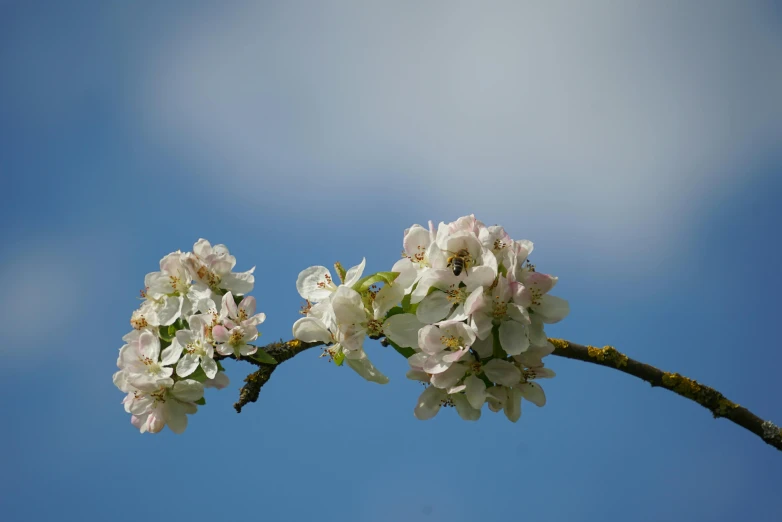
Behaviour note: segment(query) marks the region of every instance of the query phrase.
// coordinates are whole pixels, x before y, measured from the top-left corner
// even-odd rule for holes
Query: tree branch
[[[306,343],[296,340],[282,341],[274,343],[259,348],[275,358],[278,364],[269,364],[260,362],[249,356],[223,356],[216,354],[214,358],[218,360],[229,358],[248,362],[259,367],[256,371],[248,375],[244,380],[245,384],[241,389],[239,400],[233,405],[238,414],[247,403],[257,401],[261,389],[266,383],[278,365],[306,350],[324,343]]]
[[[745,408],[729,400],[716,390],[676,373],[665,372],[657,368],[630,358],[610,346],[600,348],[582,345],[559,339],[548,339],[555,347],[553,355],[581,361],[618,370],[648,382],[653,387],[663,387],[708,409],[715,418],[723,417],[755,434],[768,444],[782,451],[782,429],[769,421],[765,421]],[[247,403],[256,401],[262,388],[266,383],[277,366],[310,348],[322,345],[322,343],[305,343],[296,340],[273,343],[258,349],[267,352],[278,361],[277,365],[262,363],[250,357],[219,356],[215,355],[215,359],[231,358],[246,361],[259,367],[256,371],[248,375],[240,392],[240,399],[234,406],[238,413]]]
[[[765,421],[747,409],[729,400],[718,391],[677,373],[665,372],[657,368],[630,358],[610,346],[600,348],[582,345],[559,339],[548,339],[555,347],[553,355],[586,362],[618,370],[648,382],[653,387],[663,387],[708,409],[715,418],[723,417],[755,434],[768,444],[782,451],[782,430],[770,421]]]

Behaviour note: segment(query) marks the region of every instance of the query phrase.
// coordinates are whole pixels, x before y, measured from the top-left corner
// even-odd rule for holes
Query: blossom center
[[[457,337],[453,335],[449,336],[442,335],[440,338],[441,343],[448,348],[453,350],[457,350],[463,346],[464,346],[464,339],[461,337]]]
[[[142,314],[137,316],[132,316],[130,322],[132,327],[137,330],[140,330],[148,326],[148,323],[146,319]]]
[[[417,245],[416,250],[413,254],[409,254],[403,251],[401,256],[404,258],[409,258],[412,262],[420,264],[426,264],[426,248],[422,245]]]
[[[240,329],[236,328],[230,332],[228,343],[232,345],[239,345],[243,344],[244,334]]]
[[[373,336],[378,336],[383,334],[383,322],[375,319],[370,319],[367,323],[367,329],[368,335]]]
[[[324,281],[317,282],[317,286],[322,289],[327,289],[332,291],[336,290],[336,285],[334,285],[332,278],[329,274],[325,274],[324,279]]]
[[[198,356],[202,357],[206,356],[206,350],[202,341],[200,340],[196,340],[186,346],[186,351],[191,354],[194,354]]]
[[[162,367],[159,362],[152,359],[143,355],[138,358],[146,367],[147,373],[151,376],[155,376],[161,373]]]
[[[189,281],[187,278],[180,277],[179,273],[178,275],[169,275],[169,281],[172,288],[174,292],[180,295],[185,295],[188,291],[190,286]]]
[[[446,297],[448,301],[452,304],[460,304],[464,303],[467,297],[467,294],[464,288],[452,288],[446,292]]]
[[[492,309],[492,316],[496,319],[501,319],[506,316],[507,313],[508,303],[504,302],[499,302],[499,298],[495,298],[495,302]]]
[[[197,274],[200,280],[204,281],[208,286],[214,290],[217,289],[221,279],[216,273],[204,265],[201,265],[198,269]]]

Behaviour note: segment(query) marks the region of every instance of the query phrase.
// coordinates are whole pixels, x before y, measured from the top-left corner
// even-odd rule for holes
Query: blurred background
[[[297,272],[313,264],[352,266],[367,256],[367,271],[387,270],[399,257],[403,229],[414,223],[448,221],[469,213],[536,244],[532,259],[540,270],[560,276],[556,294],[570,300],[572,313],[548,334],[594,345],[610,344],[642,361],[695,378],[768,419],[782,424],[778,303],[782,177],[782,9],[778,3],[757,1],[559,2],[242,2],[0,1],[0,169],[3,191],[0,255],[0,312],[6,333],[0,349],[0,518],[6,521],[85,520],[457,521],[523,519],[540,521],[779,520],[782,455],[753,435],[685,400],[615,371],[551,357],[558,378],[544,383],[549,402],[542,410],[526,402],[517,425],[486,411],[478,423],[464,423],[449,408],[428,422],[415,421],[412,412],[421,386],[405,379],[406,361],[372,341],[367,352],[392,381],[379,387],[308,352],[281,366],[256,402],[238,416],[231,406],[249,366],[229,364],[230,388],[212,391],[184,434],[140,435],[130,424],[110,377],[145,275],[171,250],[188,250],[200,236],[229,246],[241,271],[257,265],[255,295],[268,318],[262,329],[265,342],[288,337],[302,300],[294,290]]]

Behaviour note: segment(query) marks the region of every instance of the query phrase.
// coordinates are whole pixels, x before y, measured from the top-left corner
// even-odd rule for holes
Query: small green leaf
[[[195,404],[200,405],[202,406],[206,404],[206,401],[204,397],[202,397],[202,398],[196,401],[195,402],[194,400]]]
[[[387,283],[392,283],[400,273],[397,272],[377,272],[379,273],[372,274],[361,279],[355,284],[353,285],[353,289],[360,293],[367,291],[372,285],[380,282]]]
[[[276,359],[273,358],[269,353],[262,349],[260,349],[255,353],[249,357],[261,363],[270,364],[278,364]]]
[[[221,360],[215,360],[217,366],[219,371],[223,371],[224,372],[225,370],[223,366],[220,361]]]
[[[334,357],[333,355],[333,360],[336,366],[340,366],[344,363],[345,357],[344,353],[340,351]]]
[[[403,308],[399,306],[395,306],[388,311],[386,315],[386,318],[392,317],[392,316],[405,313],[405,309],[404,311]]]
[[[492,357],[503,360],[507,358],[507,355],[501,345],[499,337],[499,327],[495,325],[492,329],[493,346],[493,350]]]
[[[404,312],[408,312],[411,306],[411,302],[412,292],[410,292],[403,297],[401,305]]]
[[[387,337],[386,339],[388,342],[395,350],[406,358],[408,358],[414,354],[415,354],[415,350],[411,348],[407,347],[408,348],[403,348],[398,345],[389,339]]]
[[[498,270],[503,277],[507,277],[507,269],[503,264],[499,264],[498,269]]]
[[[208,377],[207,376],[201,366],[199,365],[193,373],[184,378],[188,379],[192,379],[202,383],[206,381]]]

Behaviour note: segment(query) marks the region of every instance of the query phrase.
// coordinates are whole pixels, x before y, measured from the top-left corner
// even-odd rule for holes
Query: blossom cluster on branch
[[[512,239],[501,226],[487,226],[470,215],[437,227],[414,225],[404,232],[402,257],[390,270],[363,277],[364,262],[346,271],[339,264],[335,265],[340,285],[325,266],[314,266],[300,272],[296,287],[307,303],[303,311],[305,316],[293,325],[293,336],[301,341],[325,343],[328,356],[338,365],[346,364],[370,382],[386,383],[389,379],[371,363],[364,349],[364,338],[382,339],[407,358],[410,368],[406,376],[427,385],[413,411],[418,419],[430,419],[444,406],[453,406],[462,419],[477,420],[485,403],[492,412],[502,411],[513,422],[520,418],[522,397],[539,406],[545,405],[545,395],[537,379],[554,377],[554,372],[545,366],[542,359],[554,350],[544,331],[544,324],[558,322],[570,312],[567,301],[549,294],[558,278],[537,271],[527,258],[534,248],[530,241]]]
[[[325,344],[325,355],[338,366],[347,365],[368,381],[384,384],[389,379],[373,365],[365,350],[365,338],[375,339],[406,357],[410,367],[406,377],[426,385],[413,411],[419,420],[434,417],[443,406],[453,406],[462,419],[477,420],[485,403],[492,412],[503,411],[512,422],[520,419],[522,398],[543,407],[546,395],[536,380],[555,376],[542,360],[555,349],[547,340],[543,325],[560,321],[570,312],[567,301],[549,294],[558,278],[537,271],[528,258],[534,245],[528,240],[513,240],[501,226],[486,226],[471,215],[434,227],[411,226],[404,232],[402,257],[389,271],[364,275],[365,261],[347,270],[336,262],[334,275],[325,266],[313,266],[300,272],[295,286],[306,302],[302,317],[293,326],[293,337],[301,342]],[[143,432],[159,432],[166,425],[177,434],[187,427],[187,416],[204,404],[204,387],[224,388],[229,382],[217,357],[252,358],[256,363],[277,364],[273,356],[251,344],[259,335],[257,328],[266,318],[256,311],[255,298],[246,295],[254,286],[253,271],[233,273],[236,261],[226,247],[200,239],[189,253],[173,252],[160,260],[160,271],[146,274],[142,305],[131,316],[132,331],[123,338],[113,382],[126,396],[123,403],[133,425]]]
[[[213,246],[203,238],[194,244],[192,252],[172,252],[160,260],[160,271],[146,274],[142,305],[131,315],[132,331],[124,336],[117,363],[120,370],[113,375],[114,384],[127,395],[123,401],[126,412],[131,413],[131,423],[142,432],[158,433],[167,425],[175,433],[182,433],[187,425],[187,415],[195,413],[198,405],[204,405],[204,388],[223,388],[230,383],[215,355],[252,356],[258,349],[250,343],[259,336],[257,328],[266,319],[263,313],[255,314],[256,304],[254,297],[246,296],[254,287],[254,268],[245,272],[233,272],[237,260],[224,245]],[[261,362],[275,362],[268,355],[260,354]]]

